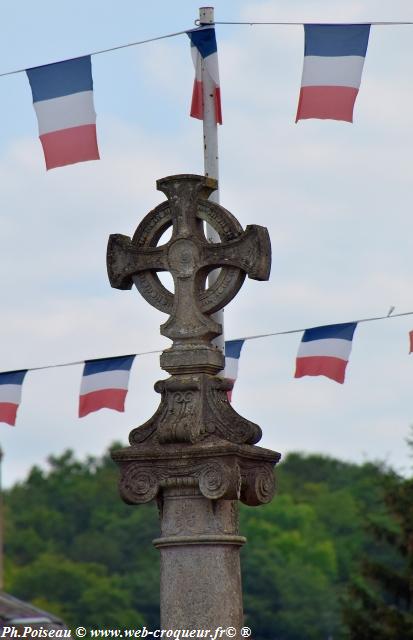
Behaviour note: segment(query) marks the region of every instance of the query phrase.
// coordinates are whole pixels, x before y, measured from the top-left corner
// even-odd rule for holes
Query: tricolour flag
[[[39,129],[39,136],[43,147],[47,169],[89,160],[99,159],[99,154],[96,135],[96,116],[93,100],[93,85],[90,55],[79,58],[42,66],[26,70],[32,91],[34,107],[37,116]]]
[[[85,361],[80,391],[79,408],[79,417],[83,417],[92,412],[105,408],[113,409],[122,412],[124,411],[124,405],[128,387],[130,372],[135,355],[126,356],[102,359],[98,359]]]
[[[312,118],[341,120],[352,122],[354,105],[359,89],[368,43],[371,24],[362,24],[336,25],[329,25],[304,25],[305,33],[305,47],[302,80],[296,120]]]
[[[195,78],[194,82],[190,115],[195,118],[203,120],[204,114],[203,86],[202,71],[202,61],[204,61],[205,72],[208,73],[214,85],[214,92],[215,114],[216,123],[222,124],[222,115],[220,89],[216,35],[214,27],[201,27],[201,28],[187,32],[191,42],[191,53],[195,69]]]
[[[317,327],[305,330],[299,348],[297,355],[295,377],[312,376],[323,375],[340,383],[344,383],[345,372],[351,351],[353,335],[357,325],[356,322]]]
[[[27,370],[23,370],[0,373],[0,421],[15,426],[17,410],[21,402],[22,386]]]
[[[238,376],[238,368],[241,351],[245,340],[233,340],[225,342],[225,368],[223,374],[224,377],[231,380],[234,384]],[[229,402],[232,398],[232,390],[227,393]]]

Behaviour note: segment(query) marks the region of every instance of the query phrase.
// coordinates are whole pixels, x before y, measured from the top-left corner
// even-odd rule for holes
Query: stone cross
[[[168,201],[149,213],[138,227],[132,239],[119,233],[110,236],[108,247],[108,269],[111,286],[120,289],[130,289],[134,282],[143,297],[160,311],[170,314],[170,318],[161,328],[161,333],[174,341],[175,350],[179,345],[208,346],[210,339],[222,333],[221,327],[211,318],[211,314],[227,305],[238,292],[246,275],[257,280],[268,280],[271,261],[271,247],[267,229],[256,225],[248,226],[244,233],[234,217],[222,207],[206,200],[209,194],[216,189],[216,180],[193,175],[170,176],[157,181],[157,188],[167,195]],[[208,222],[219,234],[222,243],[211,244],[207,241],[203,232],[203,221]],[[162,284],[156,275],[156,271],[169,271],[173,277],[175,293],[171,294]],[[205,283],[208,273],[218,267],[222,267],[219,277],[211,288],[205,289]],[[172,235],[169,242],[159,247],[155,245],[162,234],[172,225]],[[217,368],[212,374],[222,369],[222,360],[218,359]],[[181,372],[183,362],[178,364]]]
[[[120,234],[110,235],[107,256],[108,275],[112,286],[121,289],[130,289],[134,283],[142,295],[150,304],[169,315],[169,319],[161,326],[161,333],[173,341],[172,346],[161,354],[161,365],[171,376],[155,384],[155,390],[162,395],[159,408],[150,420],[130,433],[130,447],[114,452],[113,456],[121,470],[120,489],[123,499],[130,504],[140,504],[156,499],[160,510],[161,536],[153,542],[161,551],[161,625],[163,629],[211,629],[233,627],[240,639],[243,620],[239,548],[246,541],[238,532],[238,500],[253,507],[270,501],[274,493],[273,467],[281,457],[278,453],[255,446],[261,437],[261,428],[238,414],[227,400],[227,392],[233,383],[217,375],[224,366],[224,356],[210,341],[222,331],[210,315],[228,304],[238,292],[246,275],[256,280],[268,280],[270,271],[271,249],[267,230],[257,225],[248,226],[244,231],[234,216],[221,206],[206,199],[217,186],[216,181],[197,175],[179,175],[157,180],[157,188],[166,194],[167,200],[145,216],[132,238]],[[221,242],[212,245],[205,239],[203,222],[207,222],[218,232]],[[170,272],[174,283],[174,294],[165,288],[156,273],[161,271]],[[207,273],[218,268],[220,273],[213,285],[207,289]],[[171,226],[171,238],[164,244],[158,244]]]

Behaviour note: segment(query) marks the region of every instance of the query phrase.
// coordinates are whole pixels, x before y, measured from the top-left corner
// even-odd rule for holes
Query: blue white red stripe
[[[21,401],[22,389],[23,382],[28,369],[24,370],[0,373],[0,421],[8,424],[14,427],[16,420],[16,414]]]
[[[81,384],[79,404],[79,417],[83,417],[92,412],[105,408],[114,409],[123,413],[125,400],[127,394],[130,372],[135,357],[135,355],[85,361]]]
[[[204,114],[203,87],[202,70],[202,61],[204,61],[205,71],[212,79],[214,87],[215,117],[217,124],[222,124],[222,114],[220,88],[218,62],[217,45],[214,27],[201,27],[201,28],[187,32],[191,42],[191,53],[195,69],[195,74],[190,115],[195,118],[203,120]]]
[[[33,102],[38,121],[40,139],[43,147],[47,169],[89,160],[99,159],[99,154],[96,135],[96,116],[93,100],[93,85],[90,56],[83,57],[34,68],[28,69],[26,71],[32,90]]]
[[[225,367],[223,375],[232,382],[235,383],[238,376],[238,372],[239,362],[241,351],[245,340],[240,340],[233,340],[225,342]],[[231,401],[233,388],[227,394],[229,402]]]
[[[341,120],[353,123],[353,114],[354,104],[360,87],[362,72],[368,44],[370,29],[371,24],[349,25],[304,25],[305,33],[305,47],[302,80],[296,120],[312,118]]]
[[[323,375],[340,383],[344,382],[346,368],[349,358],[352,346],[352,341],[357,322],[339,324],[324,326],[308,329],[304,332],[297,355],[295,377],[312,376]]]

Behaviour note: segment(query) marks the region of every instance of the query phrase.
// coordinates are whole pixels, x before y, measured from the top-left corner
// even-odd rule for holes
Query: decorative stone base
[[[195,374],[175,375],[155,383],[155,389],[161,396],[161,401],[155,414],[144,424],[132,430],[129,437],[131,445],[140,447],[144,444],[196,443],[211,439],[215,442],[225,440],[238,444],[255,444],[260,440],[262,433],[259,426],[238,414],[228,401],[227,393],[234,386],[231,380],[199,372]],[[222,357],[216,350],[215,355]]]

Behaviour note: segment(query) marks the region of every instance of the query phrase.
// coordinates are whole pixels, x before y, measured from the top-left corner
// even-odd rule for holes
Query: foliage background
[[[133,508],[122,503],[117,492],[117,471],[108,453],[101,458],[90,457],[83,461],[78,461],[70,450],[58,457],[50,456],[47,471],[34,466],[25,481],[15,485],[5,494],[6,530],[6,589],[14,595],[59,615],[71,626],[118,628],[159,627],[159,558],[150,541],[158,535],[158,515],[154,504]],[[245,621],[253,630],[255,640],[273,640],[275,631],[277,640],[298,640],[343,639],[350,636],[341,616],[342,602],[350,584],[360,576],[360,558],[375,546],[365,528],[366,514],[371,521],[386,522],[389,518],[383,500],[385,482],[401,482],[394,473],[383,465],[374,463],[352,464],[324,456],[291,453],[278,468],[279,494],[271,504],[258,508],[241,507],[240,528],[249,541],[242,551]],[[376,544],[378,554],[384,554]]]

